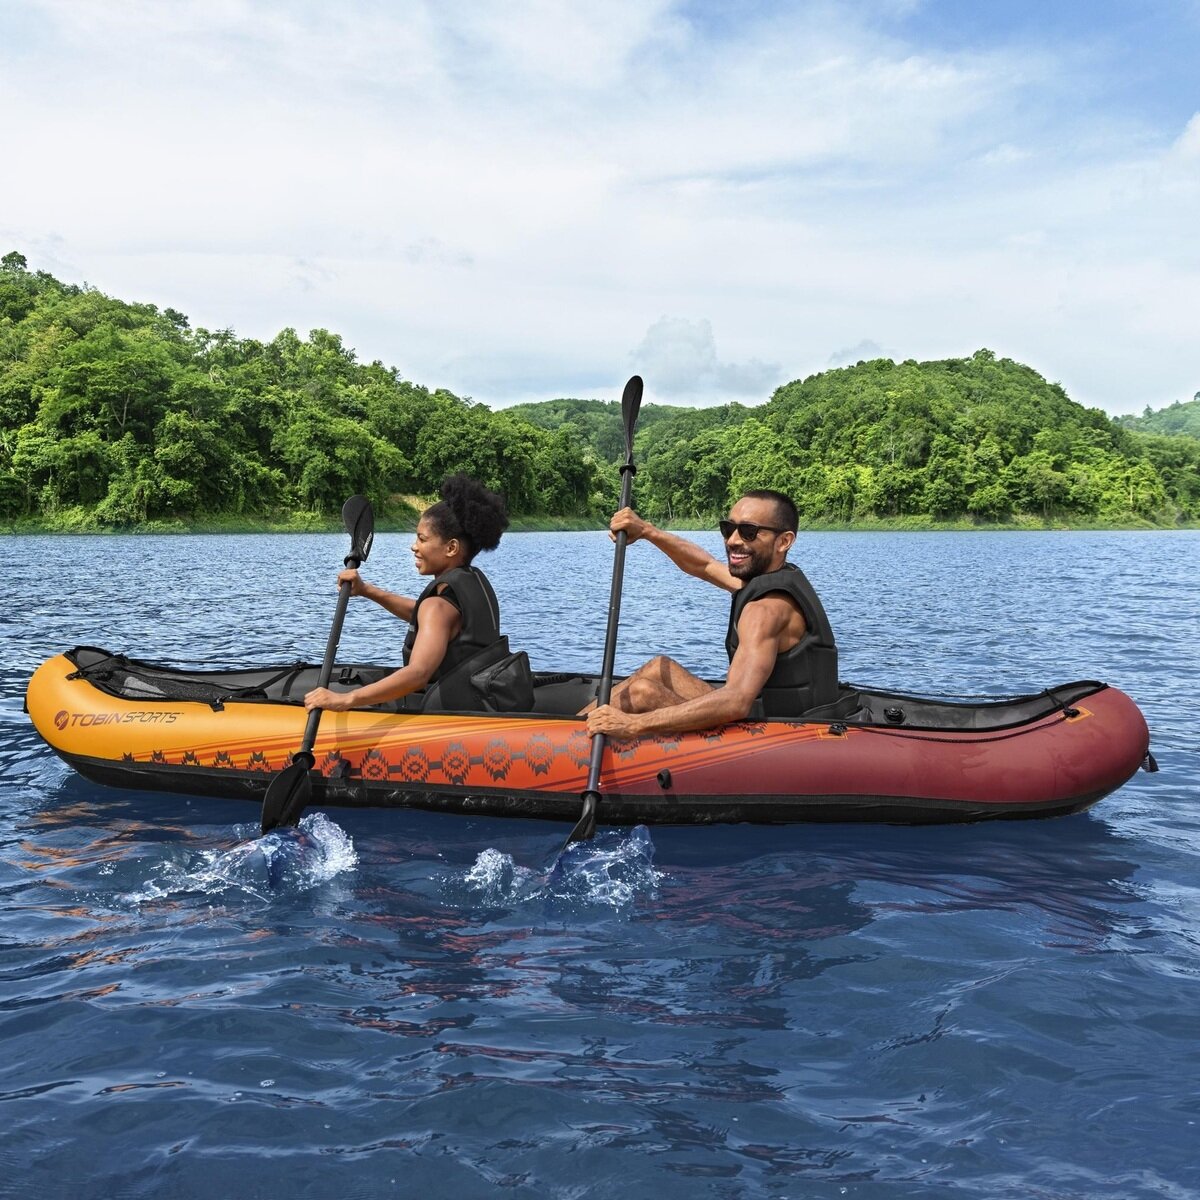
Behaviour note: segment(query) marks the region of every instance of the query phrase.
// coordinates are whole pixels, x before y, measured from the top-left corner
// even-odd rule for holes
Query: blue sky
[[[0,200],[0,250],[20,249],[36,269],[186,312],[195,324],[267,339],[284,327],[334,329],[365,359],[381,359],[415,381],[497,405],[567,395],[615,397],[632,369],[645,375],[648,399],[679,403],[762,402],[778,384],[864,357],[939,358],[984,348],[1029,363],[1080,401],[1118,414],[1189,398],[1200,388],[1200,0],[978,3],[865,0],[819,3],[596,3],[265,3],[258,0],[8,0],[0,6],[0,157],[8,176]]]

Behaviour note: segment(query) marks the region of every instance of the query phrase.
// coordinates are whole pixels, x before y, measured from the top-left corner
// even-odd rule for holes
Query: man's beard
[[[743,563],[737,565],[729,564],[730,573],[736,578],[743,580],[749,580],[766,573],[770,565],[771,557],[770,550],[760,550],[751,547],[748,559]]]

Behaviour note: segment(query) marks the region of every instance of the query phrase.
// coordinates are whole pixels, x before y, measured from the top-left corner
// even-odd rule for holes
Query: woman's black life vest
[[[435,577],[418,597],[403,648],[403,663],[409,663],[419,628],[419,615],[422,602],[436,594],[455,606],[461,614],[462,624],[459,633],[450,641],[442,661],[429,680],[427,692],[446,679],[461,665],[501,641],[498,601],[489,580],[481,570],[469,565],[450,569]],[[440,707],[452,708],[454,697],[442,695]],[[439,688],[439,694],[447,689]]]
[[[419,627],[419,609],[424,600],[436,594],[454,604],[461,614],[462,624],[459,634],[449,642],[445,655],[424,690],[403,698],[402,708],[409,711],[531,711],[534,701],[534,684],[526,652],[511,653],[507,638],[500,634],[498,603],[490,582],[481,570],[468,566],[450,569],[435,578],[418,598],[404,646],[403,661],[408,665]]]
[[[801,571],[790,563],[785,563],[782,569],[755,577],[733,595],[726,644],[731,661],[739,643],[737,623],[746,605],[771,593],[782,591],[796,602],[805,620],[806,633],[795,647],[778,655],[775,665],[760,694],[755,715],[770,717],[796,717],[815,707],[831,703],[838,698],[837,651],[831,627],[822,605],[810,583]]]

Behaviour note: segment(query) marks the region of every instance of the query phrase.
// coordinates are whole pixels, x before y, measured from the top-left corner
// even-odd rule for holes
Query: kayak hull
[[[1150,740],[1143,716],[1129,696],[1101,683],[1081,682],[1006,701],[963,704],[863,691],[864,708],[844,719],[747,721],[704,732],[608,742],[602,763],[600,820],[606,824],[703,824],[733,822],[870,821],[914,824],[1057,816],[1085,809],[1126,782],[1146,759]],[[353,807],[391,807],[576,821],[587,776],[591,745],[582,719],[566,713],[426,713],[359,710],[324,714],[314,748],[313,805]],[[47,660],[30,680],[25,705],[45,741],[84,777],[101,784],[174,793],[240,798],[260,803],[271,778],[292,761],[306,717],[297,698],[183,700],[176,696],[119,695],[91,669],[80,671],[80,650]],[[154,687],[167,692],[174,677],[182,691],[213,676],[155,667]],[[888,709],[905,723],[893,724],[878,715]]]

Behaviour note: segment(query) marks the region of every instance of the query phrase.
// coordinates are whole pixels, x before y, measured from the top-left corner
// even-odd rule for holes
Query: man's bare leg
[[[696,698],[713,690],[712,685],[694,675],[669,657],[658,655],[613,688],[609,703],[622,711],[629,713],[641,713],[675,705]],[[594,701],[581,711],[580,715],[586,714],[597,706]]]

